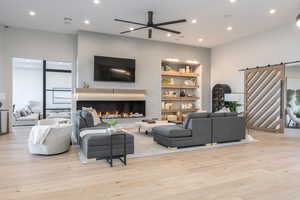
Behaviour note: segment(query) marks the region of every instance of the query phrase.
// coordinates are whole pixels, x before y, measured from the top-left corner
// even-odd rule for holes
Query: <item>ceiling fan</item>
[[[180,34],[181,32],[169,29],[163,28],[161,26],[169,25],[172,24],[183,23],[187,21],[186,19],[177,20],[154,24],[153,21],[153,11],[148,11],[148,20],[147,24],[130,21],[118,19],[115,19],[115,21],[120,22],[132,24],[136,25],[140,25],[141,27],[136,28],[121,32],[120,34],[124,34],[135,31],[149,28],[148,31],[148,38],[151,39],[152,37],[152,29],[155,29],[163,31],[170,32],[168,33]]]

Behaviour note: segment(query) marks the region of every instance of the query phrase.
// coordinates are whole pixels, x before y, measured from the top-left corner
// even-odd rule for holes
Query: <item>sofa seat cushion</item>
[[[171,138],[188,137],[192,136],[192,131],[188,129],[185,129],[180,126],[174,125],[170,125],[168,126],[159,126],[155,127],[152,129],[152,133],[155,134],[162,136]]]
[[[89,134],[85,136],[84,136],[82,140],[82,145],[90,146],[109,146],[110,142],[110,135],[106,134]],[[116,136],[112,136],[112,144],[115,145],[123,145],[124,140],[124,136],[122,135],[114,135]],[[134,136],[126,133],[126,144],[133,144],[134,142]]]
[[[31,114],[27,116],[17,118],[18,121],[32,121],[39,120],[39,114],[38,113],[34,113],[32,114]]]

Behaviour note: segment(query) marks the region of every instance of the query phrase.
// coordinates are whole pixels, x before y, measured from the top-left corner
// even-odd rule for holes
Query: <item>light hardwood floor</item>
[[[214,199],[229,200],[300,200],[300,138],[295,133],[292,137],[252,131],[252,135],[260,141],[256,143],[189,152],[177,153],[159,156],[131,159],[126,167],[119,164],[112,169],[104,162],[97,162],[84,165],[79,162],[77,148],[72,148],[70,152],[56,156],[50,157],[33,156],[28,153],[27,146],[27,134],[20,130],[15,133],[0,137],[0,200],[11,199],[50,200],[77,200],[108,200],[112,199],[123,200],[160,200],[210,200]]]

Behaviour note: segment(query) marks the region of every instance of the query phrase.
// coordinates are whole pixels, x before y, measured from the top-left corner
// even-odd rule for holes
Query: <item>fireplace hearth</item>
[[[141,118],[145,117],[145,101],[77,101],[77,110],[82,110],[83,107],[91,107],[95,109],[99,116],[100,117],[104,119],[110,119],[131,118]]]

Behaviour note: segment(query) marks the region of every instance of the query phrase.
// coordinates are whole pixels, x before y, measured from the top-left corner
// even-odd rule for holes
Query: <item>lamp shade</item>
[[[242,94],[238,94],[233,93],[229,94],[225,94],[225,99],[224,97],[225,102],[234,102],[243,103],[243,96]]]

